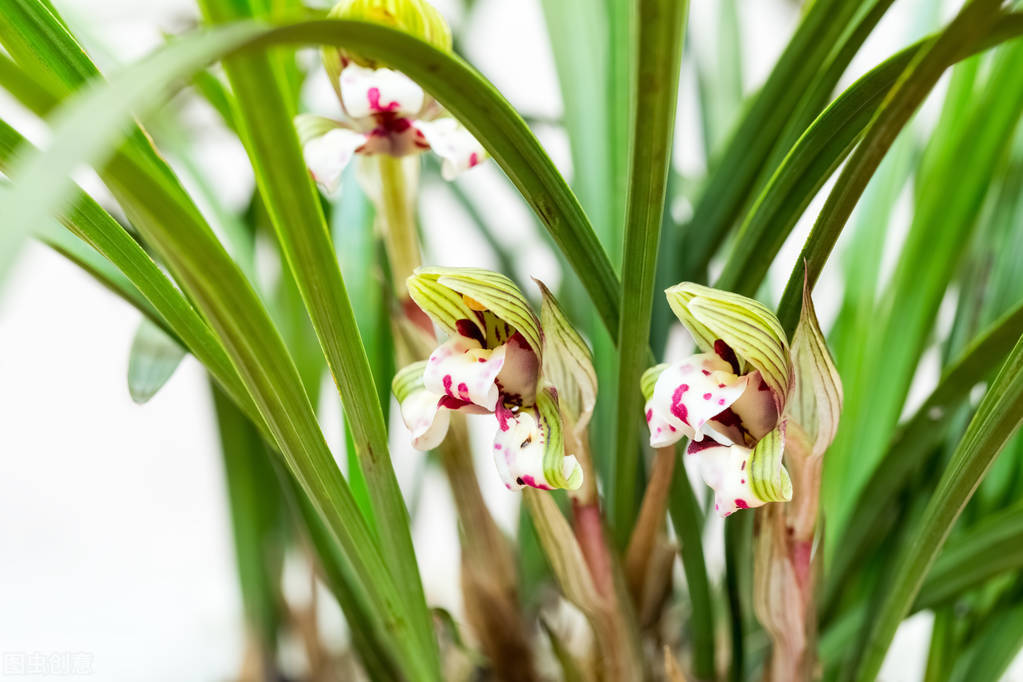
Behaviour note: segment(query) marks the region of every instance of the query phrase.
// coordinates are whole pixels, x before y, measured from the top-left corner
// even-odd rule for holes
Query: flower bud
[[[557,300],[542,281],[534,279],[542,293],[541,324],[544,335],[544,363],[542,369],[545,379],[557,389],[559,401],[577,436],[583,433],[593,414],[597,393],[597,379],[590,350],[562,310]]]
[[[380,24],[402,31],[422,40],[443,51],[451,51],[452,39],[450,29],[441,14],[425,0],[342,0],[329,13],[329,18],[363,21]],[[328,73],[336,87],[343,66],[351,60],[364,67],[377,68],[376,63],[340,48],[328,47],[323,50],[323,60]]]

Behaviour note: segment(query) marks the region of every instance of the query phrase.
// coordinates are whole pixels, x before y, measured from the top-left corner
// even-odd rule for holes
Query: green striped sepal
[[[842,383],[818,321],[808,287],[804,285],[802,310],[800,320],[793,337],[791,352],[795,379],[787,410],[788,417],[799,425],[806,435],[810,445],[810,453],[815,457],[822,456],[833,440],[837,431],[843,400]]]
[[[542,371],[545,381],[556,388],[561,407],[573,424],[572,429],[580,435],[591,420],[596,401],[598,385],[590,349],[568,319],[555,297],[544,283],[534,278],[542,294],[541,312],[540,316],[543,333],[543,364]]]

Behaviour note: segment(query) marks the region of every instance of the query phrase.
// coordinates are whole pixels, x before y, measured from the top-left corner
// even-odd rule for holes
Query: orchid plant
[[[1019,230],[1023,179],[1023,18],[1014,2],[962,0],[944,25],[926,1],[816,0],[808,5],[764,83],[746,82],[741,36],[760,29],[736,0],[714,3],[714,28],[680,0],[540,0],[564,104],[555,121],[527,119],[459,52],[481,2],[463,2],[454,25],[426,0],[343,0],[330,10],[297,0],[197,0],[203,23],[119,70],[102,75],[88,52],[101,48],[67,2],[7,0],[0,14],[0,88],[51,128],[41,150],[0,119],[0,277],[6,277],[25,237],[40,239],[142,313],[129,364],[130,395],[141,404],[155,396],[189,353],[207,370],[224,459],[245,622],[241,680],[723,680],[902,679],[893,666],[920,657],[928,680],[995,682],[1023,646],[1023,441],[1016,434],[1023,417],[1023,230]],[[247,152],[256,184],[243,211],[224,199],[196,154],[200,138],[180,102],[208,106]],[[329,591],[349,624],[349,639],[333,642],[312,604],[300,604],[281,584],[286,556]],[[424,505],[453,509],[459,548],[440,548],[458,569],[437,576],[416,552],[435,547],[438,514],[423,522]],[[699,104],[702,165],[673,161],[679,99]],[[926,647],[885,660],[901,622],[926,610],[933,622]],[[896,43],[874,28],[890,12],[916,12],[926,38]],[[539,245],[493,197],[519,195],[550,238]],[[563,175],[532,131],[550,125],[567,135],[571,172]],[[454,220],[478,232],[489,252],[446,248]],[[93,197],[72,181],[81,166],[92,166],[110,191]],[[420,208],[420,180],[449,210],[442,225]],[[304,84],[332,89],[337,102],[318,112],[303,97]],[[343,408],[344,449],[334,447],[321,413]],[[892,46],[891,56],[864,71],[866,38]],[[782,248],[804,216],[813,223],[797,258]],[[457,583],[460,599],[444,602],[438,581]],[[422,494],[435,466],[448,487]],[[929,98],[939,117],[912,116]],[[320,47],[315,65],[298,49]],[[281,645],[298,640],[304,657]]]

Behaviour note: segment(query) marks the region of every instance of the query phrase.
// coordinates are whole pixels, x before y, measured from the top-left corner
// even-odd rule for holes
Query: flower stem
[[[380,195],[378,205],[380,224],[391,269],[395,291],[405,293],[405,279],[421,264],[420,247],[415,218],[415,199],[418,180],[418,159],[413,157],[411,162],[384,154],[376,158],[380,179]]]

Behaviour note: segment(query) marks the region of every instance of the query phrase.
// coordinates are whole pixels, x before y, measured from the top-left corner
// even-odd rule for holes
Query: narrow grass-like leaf
[[[188,77],[198,71],[198,66],[254,43],[268,48],[271,44],[300,43],[343,44],[350,49],[387,63],[415,79],[475,135],[504,170],[546,226],[551,236],[585,286],[606,328],[613,334],[617,334],[620,290],[614,270],[577,200],[526,124],[505,99],[474,69],[459,58],[440,51],[412,37],[383,26],[350,21],[322,20],[295,23],[274,28],[223,29],[240,31],[235,40],[227,40],[228,33],[222,34],[221,49],[205,53],[195,52],[188,67],[178,69],[177,76]],[[3,233],[12,245],[20,240],[16,230]],[[160,91],[168,79],[162,79]]]
[[[434,636],[411,539],[409,518],[390,459],[387,430],[368,358],[334,251],[325,217],[305,163],[293,122],[295,114],[278,70],[274,70],[271,54],[249,53],[228,58],[223,64],[236,99],[235,118],[255,172],[257,183],[283,254],[300,293],[343,403],[371,500],[381,544],[406,607],[405,616],[415,624],[411,631],[421,639],[421,651],[435,656]],[[248,12],[232,0],[204,0],[200,4],[210,21],[221,23],[247,18]]]
[[[1016,659],[1023,644],[1023,604],[1017,603],[997,609],[988,618],[973,640],[971,645],[956,662],[948,681],[952,682],[996,682],[1006,679],[1006,671]]]
[[[622,311],[618,331],[618,369],[616,389],[617,403],[615,462],[612,479],[614,486],[608,501],[616,543],[622,547],[628,541],[637,512],[636,497],[639,445],[638,428],[641,423],[642,396],[637,387],[648,362],[648,348],[661,224],[674,129],[679,72],[688,3],[674,0],[640,0],[637,5],[639,27],[635,106],[644,115],[636,117],[636,125],[633,131],[621,298],[630,302]]]
[[[822,612],[828,613],[853,568],[862,560],[863,554],[870,545],[883,539],[886,518],[892,513],[892,505],[907,484],[912,474],[919,469],[944,432],[942,419],[967,399],[970,389],[989,375],[1009,352],[1017,339],[1023,336],[1023,302],[997,321],[969,345],[958,359],[949,365],[937,386],[914,414],[897,432],[879,466],[863,489],[850,516],[854,520],[841,535],[841,548],[829,569],[822,598]]]
[[[999,2],[995,0],[974,0],[968,3],[948,27],[926,45],[914,58],[875,114],[862,140],[850,158],[817,219],[779,304],[779,318],[790,333],[795,327],[801,305],[804,276],[812,289],[840,233],[871,177],[899,133],[961,50],[962,45],[979,41],[991,28],[998,17]]]
[[[861,77],[824,110],[798,140],[763,189],[745,218],[716,286],[749,295],[755,292],[789,233],[812,199],[853,148],[879,107],[906,69],[935,36],[931,36],[897,53]],[[978,41],[963,44],[952,60],[958,60],[1023,34],[1023,14],[1009,14],[999,18],[990,31]]]
[[[829,456],[830,469],[825,472],[824,500],[831,527],[840,532],[845,526],[852,499],[877,465],[909,390],[911,377],[927,342],[947,286],[954,275],[978,223],[977,218],[998,167],[1002,164],[1023,109],[1023,41],[1004,46],[993,56],[992,71],[983,92],[972,95],[968,117],[952,130],[937,161],[931,167],[933,175],[924,179],[930,188],[925,200],[919,204],[899,262],[882,303],[878,322],[869,329],[871,352],[856,378],[862,382],[853,389],[834,447]],[[871,379],[886,377],[884,386],[873,385]],[[933,239],[936,229],[943,236],[937,244]],[[824,212],[822,226],[830,220]],[[856,201],[852,196],[837,201]]]
[[[165,384],[172,376],[183,359],[186,351],[177,341],[145,317],[139,324],[130,349],[127,377],[129,392],[134,402],[141,404],[148,402]]]
[[[892,578],[878,596],[875,609],[868,619],[869,627],[856,667],[856,680],[867,682],[875,678],[897,627],[910,608],[926,575],[963,508],[998,455],[1023,420],[1023,337],[1007,359],[978,408],[929,502],[917,531],[893,560]]]
[[[290,467],[345,550],[359,581],[357,589],[365,590],[374,604],[374,614],[399,633],[412,625],[400,615],[404,611],[397,589],[319,430],[312,408],[280,337],[247,280],[199,218],[147,182],[151,182],[130,157],[118,156],[107,166],[107,176],[120,193],[132,199],[134,223],[158,250],[223,341]],[[70,192],[69,170],[84,162],[101,160],[134,110],[137,114],[157,105],[170,83],[190,73],[220,53],[254,38],[268,29],[246,23],[185,40],[128,69],[108,84],[94,84],[63,109],[54,122],[54,143],[48,152],[29,157],[24,169],[11,172],[19,189],[3,196],[4,212],[17,226],[22,220],[33,223],[60,207]],[[434,678],[428,655],[421,651],[421,640],[408,634],[391,637],[410,676]],[[51,201],[36,200],[44,192]]]
[[[752,192],[753,184],[776,140],[800,100],[791,93],[802,93],[811,81],[859,5],[861,0],[822,0],[811,5],[765,83],[745,113],[725,148],[695,206],[678,256],[680,263],[679,278],[705,281],[703,271],[714,250],[724,239]]]
[[[1023,505],[1018,504],[1013,507],[992,515],[969,527],[966,533],[949,542],[933,565],[920,589],[919,595],[914,605],[914,610],[932,608],[964,593],[970,588],[980,584],[994,576],[1010,571],[1018,571],[1023,565]]]

